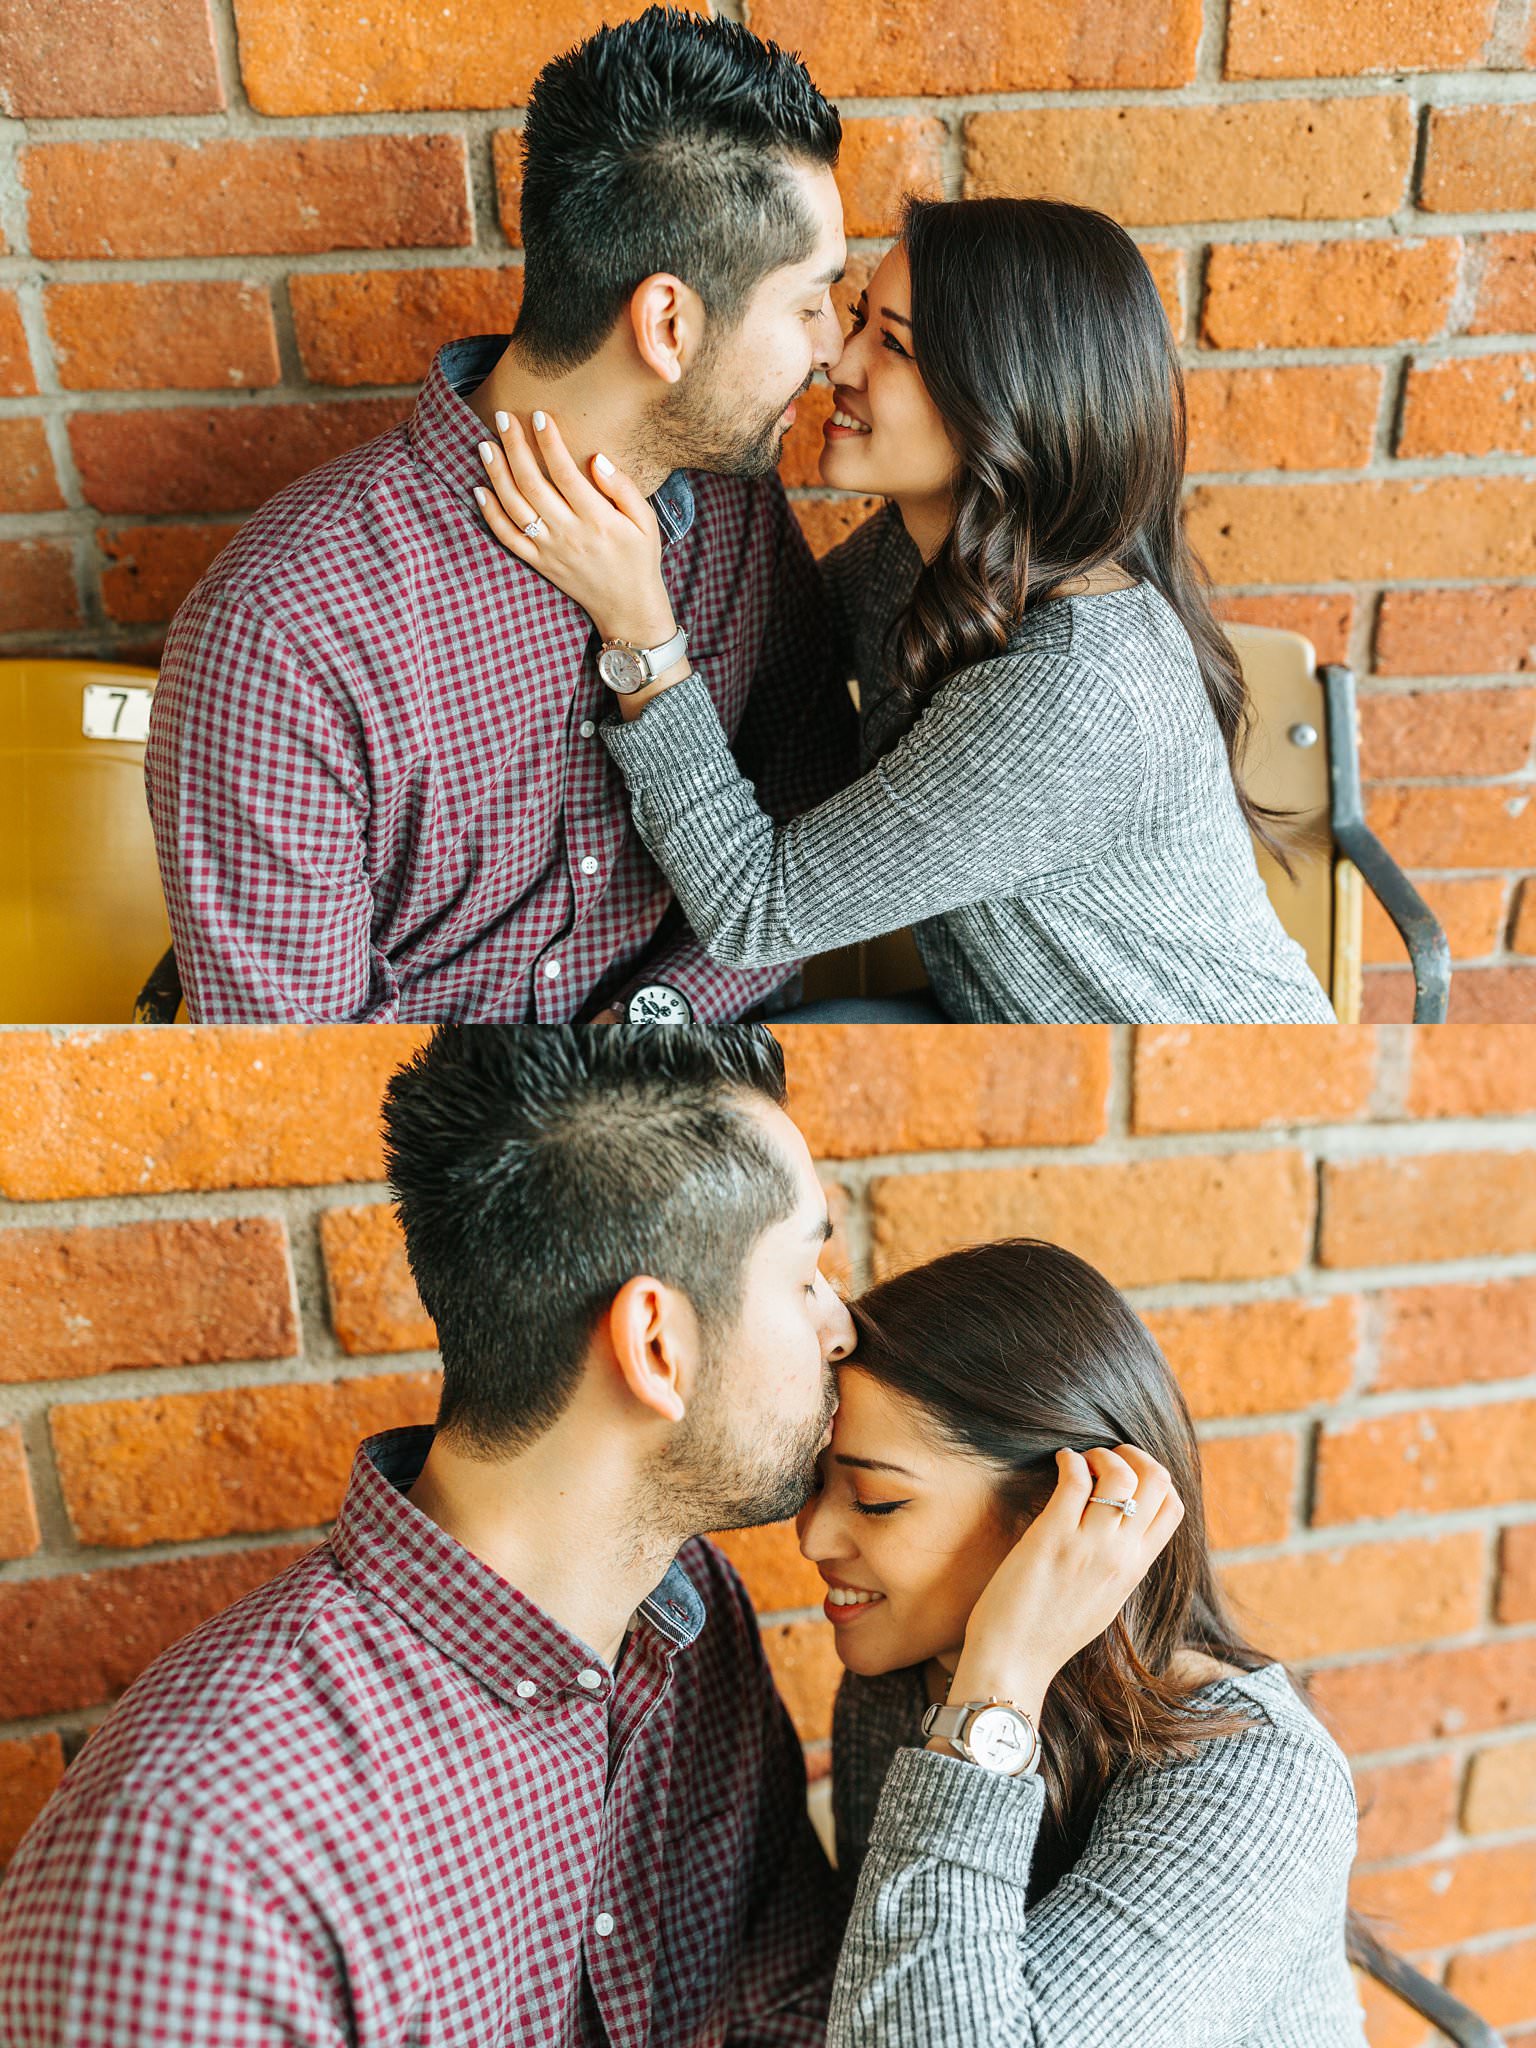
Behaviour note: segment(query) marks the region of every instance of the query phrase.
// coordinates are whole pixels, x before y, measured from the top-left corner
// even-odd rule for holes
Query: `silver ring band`
[[[1117,1509],[1123,1517],[1132,1516],[1136,1513],[1136,1503],[1134,1499],[1118,1500],[1092,1495],[1088,1503],[1108,1506]]]
[[[526,538],[535,540],[542,536],[547,530],[545,523],[540,517],[536,517],[526,526],[522,530]]]

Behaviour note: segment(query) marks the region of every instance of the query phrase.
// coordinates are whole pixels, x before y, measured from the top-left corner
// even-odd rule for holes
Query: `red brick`
[[[909,191],[925,197],[943,197],[943,157],[947,134],[944,123],[934,116],[860,117],[845,121],[837,179],[843,202],[845,231],[851,236],[884,236],[897,232],[901,199]]]
[[[1203,1487],[1208,1530],[1213,1547],[1222,1550],[1282,1543],[1291,1530],[1290,1504],[1294,1488],[1299,1445],[1294,1433],[1282,1431],[1204,1441],[1201,1448]]]
[[[823,1740],[830,1736],[832,1704],[844,1669],[837,1655],[832,1628],[825,1620],[777,1625],[763,1631],[763,1643],[775,1682],[803,1742]]]
[[[0,292],[0,397],[31,396],[38,390],[20,314],[17,295],[13,292]]]
[[[1536,1079],[1527,1059],[1530,1042],[1524,1031],[1510,1028],[1457,1029],[1444,1027],[1415,1033],[1411,1045],[1412,1067],[1406,1107],[1411,1115],[1430,1117],[1450,1116],[1527,1115],[1536,1113]]]
[[[1145,1311],[1142,1316],[1177,1377],[1195,1418],[1265,1414],[1305,1408],[1339,1398],[1350,1389],[1359,1341],[1359,1303],[1355,1297],[1339,1295]]]
[[[1530,784],[1459,786],[1381,784],[1368,792],[1367,821],[1404,867],[1487,869],[1536,866],[1536,809]]]
[[[251,105],[264,114],[356,113],[437,108],[500,108],[525,102],[536,72],[553,56],[601,26],[639,13],[643,0],[562,0],[559,6],[508,0],[446,14],[436,0],[374,0],[365,14],[340,14],[324,0],[236,0],[242,72]]]
[[[320,1217],[320,1238],[326,1267],[332,1325],[342,1349],[352,1355],[435,1349],[437,1340],[434,1324],[422,1305],[407,1263],[403,1236],[395,1210],[390,1205],[377,1204],[360,1207],[327,1209]]]
[[[822,90],[835,96],[940,95],[1069,88],[1127,88],[1175,86],[1192,82],[1201,22],[1194,0],[1133,0],[1112,14],[1031,4],[967,14],[936,0],[899,0],[876,19],[856,0],[753,0],[753,30],[799,52]]]
[[[1509,942],[1512,952],[1527,955],[1536,954],[1536,885],[1530,877],[1520,884],[1516,913]]]
[[[1496,951],[1504,922],[1507,884],[1503,877],[1472,877],[1437,881],[1415,877],[1415,886],[1444,928],[1454,960],[1481,958]],[[1364,899],[1363,958],[1367,964],[1395,964],[1407,958],[1404,941],[1377,900],[1367,892]]]
[[[1151,273],[1171,329],[1176,337],[1181,337],[1185,326],[1186,252],[1179,248],[1159,245],[1141,245],[1141,253]]]
[[[1362,1863],[1401,1857],[1434,1848],[1454,1826],[1456,1815],[1457,1763],[1447,1754],[1354,1772],[1360,1817],[1358,1857]]]
[[[102,602],[108,615],[121,623],[150,624],[169,620],[205,572],[239,530],[237,523],[191,526],[157,526],[98,530],[97,543],[108,564],[101,573]]]
[[[1499,1729],[1536,1719],[1536,1636],[1501,1640],[1448,1650],[1416,1650],[1412,1654],[1318,1672],[1309,1681],[1310,1696],[1345,1749],[1352,1755],[1365,1755]]]
[[[344,1026],[127,1028],[56,1035],[42,1030],[11,1031],[6,1043],[7,1088],[0,1092],[0,1194],[13,1200],[53,1200],[124,1193],[378,1181],[384,1174],[377,1115],[386,1079],[425,1039],[419,1027],[385,1026],[365,1032]]]
[[[197,1626],[287,1568],[314,1547],[307,1543],[290,1543],[0,1585],[0,1636],[8,1652],[0,1667],[0,1718],[11,1720],[75,1710],[107,1702],[126,1689],[159,1654]]]
[[[18,119],[210,113],[226,105],[214,45],[208,0],[8,0],[0,48],[0,111]]]
[[[1449,1021],[1455,1024],[1500,1024],[1536,1020],[1536,969],[1517,967],[1463,967],[1454,976],[1449,1003]],[[1371,969],[1366,973],[1362,1017],[1374,1023],[1405,1023],[1410,1020],[1413,1003],[1412,977],[1405,971]]]
[[[1493,24],[1494,0],[1398,0],[1387,6],[1341,8],[1327,0],[1289,0],[1281,7],[1272,0],[1233,0],[1228,22],[1224,75],[1229,79],[1312,78],[1457,69],[1479,65]]]
[[[1046,194],[1103,210],[1132,225],[1267,218],[1347,220],[1390,215],[1402,204],[1413,152],[1411,102],[1398,96],[1329,100],[1231,101],[1218,105],[1045,108],[972,114],[966,121],[968,193]]]
[[[1490,235],[1481,240],[1482,274],[1469,332],[1474,334],[1523,333],[1536,329],[1536,233]]]
[[[1461,1153],[1325,1162],[1323,1169],[1319,1261],[1330,1268],[1517,1254],[1536,1249],[1536,1153]]]
[[[1430,109],[1419,205],[1428,212],[1472,212],[1526,210],[1536,206],[1536,104],[1522,104],[1438,107]]]
[[[813,552],[819,558],[848,538],[884,505],[879,497],[838,497],[815,499],[798,498],[792,501],[792,509]]]
[[[179,513],[252,509],[303,474],[397,425],[407,408],[406,400],[386,397],[306,404],[168,408],[131,412],[82,412],[69,421],[70,438],[86,501],[107,513]]]
[[[1528,1490],[1529,1471],[1536,1462],[1536,1402],[1509,1401],[1468,1408],[1410,1411],[1322,1428],[1317,1446],[1312,1523],[1320,1526],[1386,1519],[1405,1512],[1425,1515],[1504,1505],[1520,1501]]]
[[[1467,1285],[1389,1290],[1376,1298],[1381,1322],[1377,1369],[1372,1385],[1380,1391],[1484,1383],[1536,1373],[1536,1278],[1520,1277],[1507,1280],[1486,1280]]]
[[[1536,484],[1518,476],[1446,477],[1325,483],[1204,484],[1191,491],[1187,511],[1189,535],[1216,583],[1351,581],[1442,576],[1511,577],[1536,574]]]
[[[1518,587],[1384,592],[1376,627],[1375,667],[1379,673],[1403,675],[1449,675],[1536,671],[1536,588]]]
[[[222,1220],[191,1218],[57,1229],[17,1228],[0,1231],[0,1383],[75,1378],[119,1369],[294,1356],[299,1344],[284,1226],[278,1217]]]
[[[1245,1130],[1302,1124],[1355,1121],[1369,1114],[1378,1049],[1374,1031],[1345,1025],[1327,1033],[1328,1058],[1318,1058],[1319,1036],[1310,1026],[1141,1026],[1135,1033],[1132,1128],[1139,1133]]]
[[[1404,458],[1446,455],[1528,454],[1536,450],[1536,354],[1524,351],[1412,365],[1408,377],[1403,415],[1396,453]]]
[[[826,1588],[816,1567],[800,1554],[793,1521],[770,1526],[717,1534],[710,1539],[725,1553],[745,1581],[759,1615],[821,1607]]]
[[[1196,369],[1187,376],[1190,473],[1276,469],[1314,470],[1364,467],[1371,457],[1384,373],[1377,365],[1353,364],[1262,369]]]
[[[871,1060],[868,1032],[841,1026],[780,1027],[790,1087],[790,1109],[818,1157],[841,1158],[927,1150],[1089,1143],[1106,1132],[1111,1033],[1104,1027],[1046,1026],[1032,1028],[920,1026],[883,1034],[878,1061]]]
[[[1217,615],[1224,621],[1262,626],[1300,633],[1313,644],[1318,661],[1347,663],[1356,603],[1349,593],[1285,593],[1269,595],[1222,596],[1216,604]]]
[[[1433,2048],[1426,2022],[1390,1990],[1361,1971],[1353,1970],[1352,1975],[1364,2016],[1364,2030],[1367,2048]],[[1420,1967],[1433,1976],[1433,1970],[1421,1962]]]
[[[1497,1619],[1502,1623],[1517,1624],[1536,1620],[1536,1524],[1521,1524],[1501,1532],[1499,1548],[1499,1575],[1496,1608]]]
[[[270,386],[281,380],[271,305],[267,290],[257,283],[211,281],[57,284],[44,289],[44,308],[61,384],[69,390],[140,389],[218,390]]]
[[[1470,1763],[1461,1824],[1467,1834],[1510,1833],[1536,1828],[1536,1737],[1478,1751]]]
[[[463,334],[512,332],[521,301],[523,274],[520,264],[493,268],[456,268],[440,270],[371,271],[353,275],[295,274],[288,283],[297,339],[307,378],[316,383],[343,385],[421,382],[444,341]]]
[[[1456,236],[1428,239],[1380,239],[1296,243],[1258,242],[1214,245],[1209,252],[1201,324],[1202,339],[1214,348],[1367,347],[1430,339],[1443,333],[1450,313],[1462,244]]]
[[[42,420],[26,416],[0,419],[0,513],[23,514],[63,509],[64,503]]]
[[[1536,2018],[1536,1940],[1528,1939],[1504,1944],[1494,1949],[1455,1955],[1450,1961],[1446,1978],[1447,1987],[1491,2026],[1504,2029]]]
[[[8,1861],[62,1778],[65,1767],[62,1743],[57,1733],[49,1732],[31,1737],[0,1742],[0,1865]]]
[[[49,1417],[59,1477],[73,1528],[82,1544],[122,1547],[309,1526],[331,1519],[342,1499],[358,1442],[383,1430],[435,1419],[438,1375],[418,1373],[303,1384],[251,1387],[53,1407]]]
[[[783,441],[778,473],[786,488],[815,487],[820,481],[820,459],[823,447],[823,427],[834,406],[830,385],[817,383],[796,399],[796,421]]]
[[[71,545],[64,540],[13,541],[0,539],[0,633],[17,633],[44,630],[64,630],[79,625],[80,616]]]
[[[1372,1648],[1387,1648],[1460,1633],[1475,1627],[1480,1619],[1481,1532],[1469,1531],[1432,1539],[1414,1539],[1285,1554],[1225,1566],[1221,1578],[1246,1632],[1259,1646],[1288,1662],[1341,1655]]]
[[[506,240],[513,247],[521,246],[520,212],[522,185],[522,139],[520,131],[509,129],[496,130],[492,137],[492,161],[499,221]]]
[[[1371,1873],[1358,1879],[1352,1889],[1352,1902],[1363,1911],[1386,1922],[1390,1943],[1407,1951],[1446,1947],[1487,1933],[1525,1926],[1536,1920],[1536,1843],[1464,1851],[1454,1857]]]
[[[1107,1165],[1049,1166],[924,1173],[880,1179],[871,1188],[875,1265],[881,1275],[916,1265],[952,1247],[1014,1235],[1030,1235],[1068,1246],[1124,1287],[1184,1280],[1254,1278],[1293,1272],[1307,1255],[1313,1200],[1311,1173],[1300,1153],[1278,1150],[1213,1157],[1190,1156]]]
[[[1366,695],[1359,703],[1362,773],[1370,780],[1437,776],[1492,776],[1518,774],[1529,765],[1536,728],[1536,689],[1450,690]]]
[[[41,257],[117,258],[317,252],[354,248],[461,246],[472,240],[465,146],[460,136],[374,134],[297,140],[211,138],[194,142],[137,140],[33,145],[20,152],[34,255]]]
[[[0,1560],[31,1555],[39,1549],[41,1542],[25,1449],[20,1426],[12,1424],[0,1428]]]

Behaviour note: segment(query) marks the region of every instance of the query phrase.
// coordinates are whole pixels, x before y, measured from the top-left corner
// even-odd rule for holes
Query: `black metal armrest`
[[[1450,949],[1446,935],[1430,908],[1365,821],[1359,769],[1355,682],[1352,671],[1339,664],[1324,664],[1319,673],[1326,697],[1333,836],[1339,851],[1352,861],[1391,919],[1407,947],[1415,981],[1414,1023],[1443,1023],[1447,1012],[1451,975]]]

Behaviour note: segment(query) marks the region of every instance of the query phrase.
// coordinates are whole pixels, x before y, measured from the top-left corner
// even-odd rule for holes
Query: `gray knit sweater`
[[[1328,1001],[1268,902],[1190,641],[1170,607],[1148,586],[1042,603],[1025,618],[1006,653],[965,670],[938,689],[911,733],[882,755],[895,714],[880,656],[887,626],[907,600],[921,562],[893,507],[875,516],[823,564],[851,675],[860,682],[864,772],[847,789],[785,826],[765,815],[735,764],[703,684],[694,678],[660,695],[635,722],[604,725],[604,740],[628,782],[636,825],[708,952],[725,963],[750,967],[792,961],[912,924],[938,1003],[956,1021],[1333,1021]]]
[[[1026,1886],[1044,1802],[1039,1778],[1004,1779],[921,1746],[922,1681],[916,1670],[842,1682],[834,1724],[834,1810],[840,1872],[858,1881],[833,1995],[827,2048],[1199,2048],[1364,2048],[1363,2022],[1345,1952],[1346,1887],[1357,1840],[1355,1795],[1343,1755],[1294,1691],[1279,1665],[1203,1689],[1212,1708],[1256,1712],[1252,1729],[1201,1744],[1191,1759],[1157,1771],[1126,1771],[1104,1797],[1082,1855],[1062,1879],[1026,1911]]]

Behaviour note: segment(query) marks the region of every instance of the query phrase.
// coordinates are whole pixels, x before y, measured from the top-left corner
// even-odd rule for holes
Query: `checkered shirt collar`
[[[485,435],[484,426],[467,402],[467,395],[484,382],[508,344],[510,336],[494,335],[458,339],[439,349],[413,409],[408,428],[409,438],[418,459],[430,467],[466,501],[484,474],[477,447]],[[675,545],[689,532],[695,518],[695,500],[687,473],[678,469],[661,484],[650,500],[668,544]]]
[[[609,1697],[613,1681],[591,1649],[414,1507],[404,1492],[420,1473],[435,1432],[430,1425],[388,1431],[365,1440],[356,1453],[349,1486],[329,1542],[339,1565],[352,1582],[399,1613],[415,1631],[503,1699],[522,1704],[515,1687],[529,1679],[545,1694]],[[694,1642],[706,1619],[703,1601],[676,1562],[636,1611],[676,1649]],[[577,1673],[595,1668],[604,1671],[604,1689],[597,1695],[577,1685]]]

